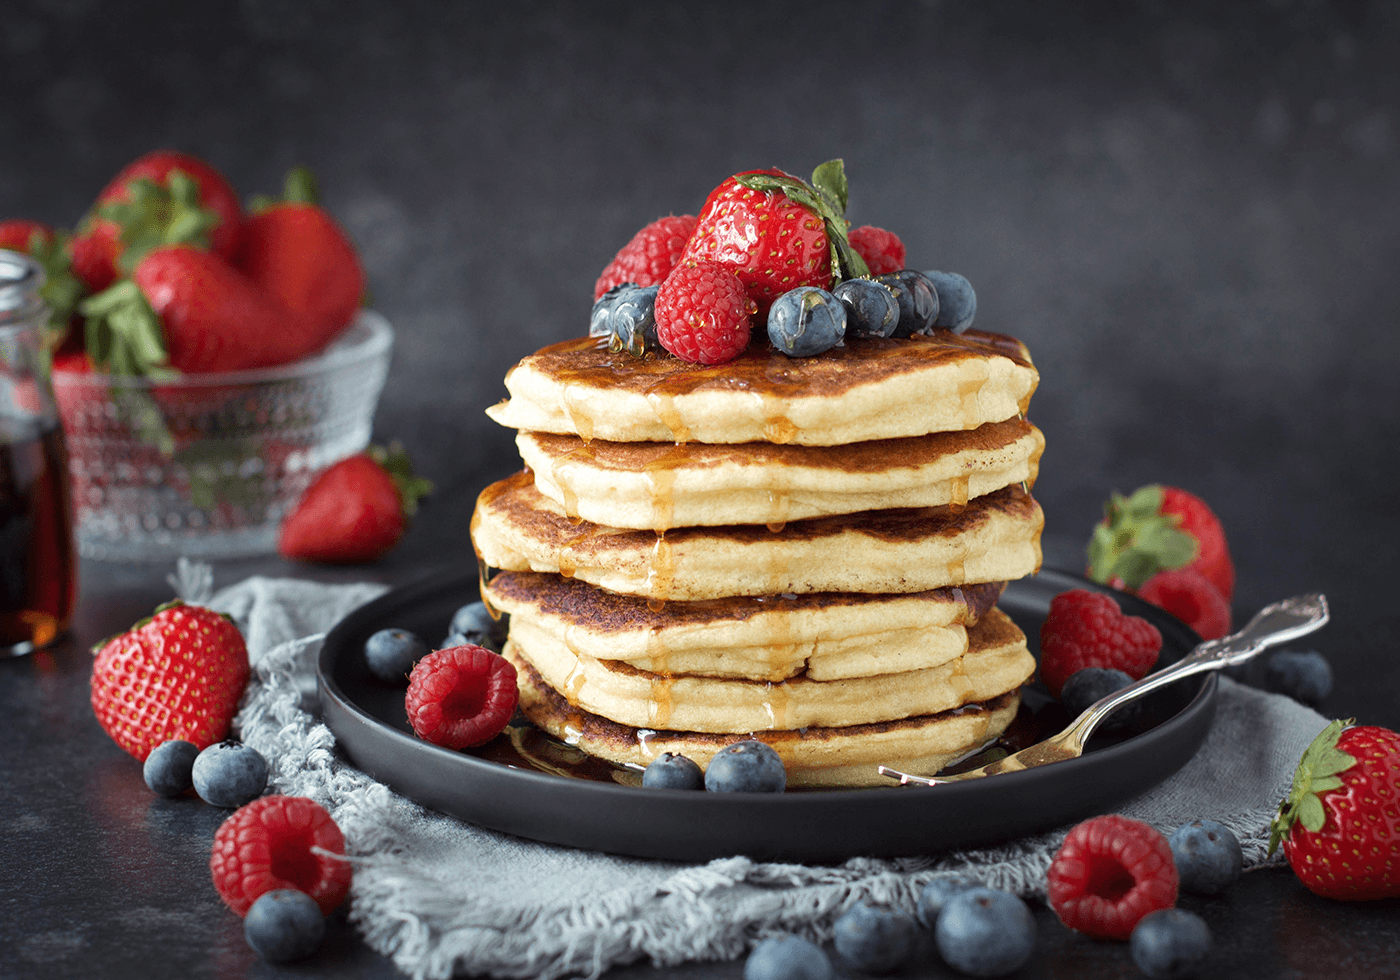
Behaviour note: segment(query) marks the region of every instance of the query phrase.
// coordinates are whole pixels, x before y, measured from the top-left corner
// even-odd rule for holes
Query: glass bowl
[[[79,553],[86,558],[117,561],[158,561],[180,557],[223,558],[274,552],[279,523],[322,468],[369,445],[374,414],[387,374],[393,337],[388,321],[368,309],[324,352],[294,364],[261,370],[182,376],[172,382],[54,371],[53,386],[67,441]]]

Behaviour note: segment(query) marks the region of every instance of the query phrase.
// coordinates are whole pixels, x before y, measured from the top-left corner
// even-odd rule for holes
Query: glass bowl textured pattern
[[[181,556],[219,558],[274,552],[279,523],[322,468],[368,446],[376,407],[386,378],[394,334],[385,318],[367,309],[322,353],[291,365],[252,371],[183,376],[167,382],[55,371],[54,388],[68,443],[79,553],[86,558],[117,561],[159,561]]]

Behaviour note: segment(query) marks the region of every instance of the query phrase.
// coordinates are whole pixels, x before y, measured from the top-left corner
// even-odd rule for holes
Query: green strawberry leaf
[[[387,448],[375,445],[370,446],[367,451],[371,458],[383,468],[392,477],[400,497],[404,514],[409,517],[416,513],[419,499],[431,493],[435,488],[432,481],[416,475],[413,471],[410,458],[400,442],[394,441]]]
[[[1290,794],[1282,803],[1272,823],[1268,853],[1272,853],[1297,822],[1307,830],[1314,833],[1321,830],[1326,820],[1326,811],[1321,798],[1323,794],[1342,787],[1343,782],[1338,775],[1355,765],[1356,759],[1338,748],[1337,743],[1342,731],[1355,723],[1355,719],[1334,720],[1316,737],[1303,754],[1295,772]]]
[[[863,258],[850,246],[848,238],[849,223],[844,214],[848,198],[848,191],[843,161],[836,159],[822,164],[813,173],[813,186],[789,175],[757,173],[736,176],[735,180],[743,186],[760,191],[780,191],[790,200],[821,218],[831,245],[831,264],[834,281],[869,276],[869,269]]]
[[[1103,584],[1120,578],[1129,589],[1136,589],[1159,571],[1182,568],[1191,563],[1199,552],[1199,544],[1193,536],[1181,530],[1179,514],[1162,514],[1163,490],[1160,484],[1148,484],[1127,497],[1114,492],[1105,506],[1105,521],[1094,528],[1087,549],[1089,577]]]
[[[319,182],[313,171],[302,165],[290,169],[284,179],[283,191],[281,197],[260,194],[251,197],[248,210],[252,213],[259,213],[281,203],[301,203],[318,205],[320,201]]]
[[[172,169],[163,185],[144,179],[131,181],[128,200],[105,203],[96,210],[97,216],[116,223],[123,249],[116,263],[128,276],[144,256],[154,248],[168,245],[188,244],[207,249],[211,243],[209,233],[221,220],[217,213],[201,204],[198,181],[182,171]]]
[[[821,164],[814,170],[811,182],[813,187],[832,204],[834,210],[843,216],[848,205],[848,184],[844,169],[843,159],[837,158]]]

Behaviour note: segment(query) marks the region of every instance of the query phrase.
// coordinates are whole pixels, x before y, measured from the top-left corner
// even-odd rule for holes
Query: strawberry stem
[[[1195,559],[1200,546],[1194,537],[1180,528],[1180,515],[1161,513],[1164,494],[1161,484],[1148,484],[1126,497],[1114,492],[1105,506],[1105,520],[1095,527],[1088,548],[1089,577],[1100,584],[1120,579],[1134,591],[1159,571],[1182,568]]]
[[[201,205],[199,183],[185,172],[177,169],[169,172],[163,185],[147,179],[137,179],[128,184],[129,199],[102,204],[96,211],[96,216],[117,224],[123,249],[116,263],[128,276],[149,250],[166,245],[189,244],[208,249],[210,245],[210,232],[222,220],[216,212]]]
[[[431,480],[415,475],[407,453],[401,443],[394,441],[387,448],[375,445],[370,446],[367,450],[368,455],[390,475],[398,490],[404,515],[411,516],[416,512],[419,499],[431,493],[435,488]]]
[[[250,201],[249,210],[254,213],[259,213],[281,203],[299,203],[319,205],[320,197],[318,180],[313,171],[304,166],[296,166],[289,170],[284,179],[283,191],[280,197],[262,194],[254,195]]]

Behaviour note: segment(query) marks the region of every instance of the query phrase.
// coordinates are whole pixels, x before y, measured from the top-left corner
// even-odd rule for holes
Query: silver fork
[[[1070,726],[1052,737],[977,769],[953,775],[929,777],[908,774],[880,765],[878,772],[903,784],[941,785],[1027,769],[1080,757],[1092,732],[1110,714],[1123,705],[1152,691],[1191,675],[1242,664],[1269,647],[1307,635],[1324,625],[1330,619],[1327,602],[1323,594],[1313,593],[1293,597],[1269,605],[1256,614],[1244,628],[1226,637],[1202,642],[1186,657],[1107,696],[1087,708]]]

